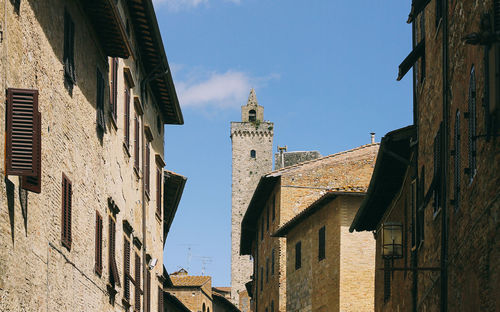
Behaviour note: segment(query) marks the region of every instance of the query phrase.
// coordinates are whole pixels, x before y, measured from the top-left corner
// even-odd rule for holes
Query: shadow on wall
[[[6,177],[5,176],[5,180],[7,199],[7,203],[11,228],[11,230],[12,242],[14,246],[14,230],[15,220],[14,215],[15,217],[14,202],[14,196],[15,188],[13,183]]]

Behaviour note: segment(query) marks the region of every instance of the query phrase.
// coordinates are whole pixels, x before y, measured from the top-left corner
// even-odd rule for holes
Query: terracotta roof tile
[[[193,287],[201,287],[211,279],[210,276],[193,276],[171,275],[170,277],[175,288],[176,287],[182,286]]]

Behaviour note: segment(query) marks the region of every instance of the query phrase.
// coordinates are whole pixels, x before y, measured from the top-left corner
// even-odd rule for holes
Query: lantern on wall
[[[403,257],[402,234],[402,224],[394,222],[390,222],[382,224],[382,257],[388,259],[395,259]]]

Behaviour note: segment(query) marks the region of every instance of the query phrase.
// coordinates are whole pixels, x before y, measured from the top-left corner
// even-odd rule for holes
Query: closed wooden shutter
[[[130,143],[130,90],[129,86],[127,82],[125,82],[124,99],[124,142],[127,149],[129,149]]]
[[[138,174],[139,172],[139,161],[140,157],[139,142],[139,120],[137,116],[138,115],[135,115],[134,122],[134,167],[136,170]]]
[[[156,199],[157,207],[156,212],[159,217],[161,217],[162,213],[161,205],[162,185],[162,170],[158,168],[157,170],[156,181],[156,187],[157,185],[156,194]]]
[[[150,270],[147,270],[146,277],[146,290],[145,294],[146,296],[145,301],[146,299],[146,305],[145,310],[146,312],[150,312],[151,310],[151,305],[150,307],[151,301],[151,274]]]
[[[105,129],[104,104],[104,79],[101,72],[97,69],[96,91],[97,95],[96,100],[96,111],[97,115],[96,117],[97,123],[97,127],[102,131],[106,130]]]
[[[130,242],[128,239],[124,238],[124,288],[124,297],[128,302],[130,299],[130,286],[129,282],[130,270]]]
[[[41,143],[41,113],[38,112],[35,116],[34,122],[33,133],[33,149],[34,151],[33,156],[36,170],[36,174],[32,176],[22,176],[21,183],[21,188],[37,193],[41,193]]]
[[[318,234],[318,260],[321,260],[325,258],[325,234],[326,230],[324,225],[319,231]]]
[[[63,172],[62,177],[62,216],[61,237],[62,245],[69,250],[71,249],[72,238],[71,237],[71,219],[72,197],[72,183]]]
[[[118,63],[118,59],[119,58],[115,57],[111,59],[111,71],[110,92],[110,98],[111,114],[116,124],[117,114],[117,86],[118,68],[119,64]]]
[[[135,311],[140,311],[141,304],[140,300],[141,300],[140,277],[141,276],[140,269],[141,268],[140,261],[140,256],[137,254],[135,254],[135,274],[134,278],[135,282],[135,291],[134,289],[135,297],[135,301],[134,308],[135,306]]]
[[[120,281],[116,263],[115,253],[116,235],[116,224],[114,219],[110,216],[109,219],[109,259],[110,281],[111,285],[115,285],[120,286]]]
[[[103,223],[102,216],[98,213],[100,212],[96,211],[96,215],[95,244],[96,244],[95,249],[95,272],[100,276],[102,273],[102,227]]]
[[[158,287],[158,312],[164,312],[163,293],[163,291],[161,287]]]
[[[31,176],[37,176],[39,173],[38,159],[40,156],[40,134],[39,123],[37,126],[38,110],[38,90],[13,89],[7,89],[7,109],[6,132],[6,175]]]

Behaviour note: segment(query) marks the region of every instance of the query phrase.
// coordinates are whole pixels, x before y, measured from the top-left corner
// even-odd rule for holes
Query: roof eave
[[[176,174],[170,171],[164,171],[163,206],[163,225],[163,232],[164,244],[174,218],[183,193],[187,178],[181,175]]]

